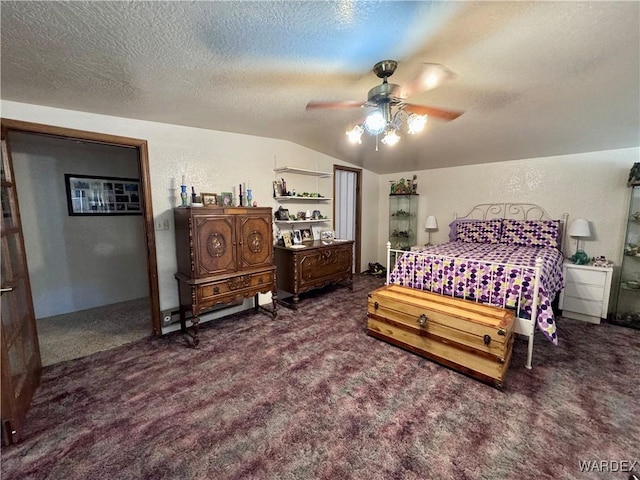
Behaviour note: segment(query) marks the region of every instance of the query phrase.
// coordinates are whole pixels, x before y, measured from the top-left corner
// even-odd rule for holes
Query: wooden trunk
[[[430,359],[482,381],[501,388],[511,357],[513,341],[514,315],[513,311],[396,285],[388,285],[369,293],[367,313],[368,319],[367,333],[375,337]]]

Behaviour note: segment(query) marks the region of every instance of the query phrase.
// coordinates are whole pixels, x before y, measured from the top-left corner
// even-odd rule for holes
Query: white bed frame
[[[454,220],[467,219],[486,220],[502,218],[525,220],[552,220],[551,216],[539,205],[526,203],[487,203],[474,206],[466,215],[460,216],[454,213]],[[543,260],[538,258],[534,267],[523,265],[508,264],[482,261],[482,263],[491,266],[501,266],[516,269],[521,277],[527,273],[534,276],[533,298],[530,319],[521,317],[519,305],[523,302],[518,301],[514,328],[516,333],[528,337],[528,353],[525,367],[531,370],[538,301],[539,286]],[[391,243],[387,241],[387,254],[386,261],[387,267],[386,284],[389,284],[391,271],[394,265],[391,263],[392,253],[396,254],[394,258],[401,254],[405,254],[426,257],[436,258],[446,261],[460,260],[473,261],[475,259],[463,259],[459,257],[453,257],[425,252],[391,249]],[[562,235],[560,251],[563,252],[564,243],[568,214],[564,213],[561,222]],[[506,305],[506,298],[491,299],[492,303]],[[479,298],[474,301],[479,302]]]

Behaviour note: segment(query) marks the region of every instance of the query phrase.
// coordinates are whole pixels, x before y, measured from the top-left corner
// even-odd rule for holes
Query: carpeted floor
[[[64,361],[80,358],[96,352],[111,349],[152,335],[150,298],[146,297],[90,309],[45,318],[37,319],[37,329],[43,367]]]
[[[128,345],[47,367],[27,420],[24,442],[2,450],[2,479],[368,479],[627,479],[628,473],[582,472],[580,462],[625,462],[640,460],[640,409],[638,381],[640,362],[640,332],[606,324],[596,325],[560,318],[558,348],[539,336],[535,349],[533,370],[525,370],[526,342],[517,340],[503,392],[366,335],[366,293],[382,284],[378,279],[358,277],[352,294],[344,287],[303,298],[297,313],[281,308],[275,321],[261,313],[245,312],[203,325],[199,350],[187,348],[181,334],[137,341]]]

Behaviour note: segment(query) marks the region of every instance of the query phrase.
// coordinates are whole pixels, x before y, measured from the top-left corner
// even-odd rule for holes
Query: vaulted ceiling
[[[333,2],[251,2],[237,1],[215,2],[1,2],[1,98],[5,100],[289,140],[379,173],[387,173],[640,146],[640,2],[527,2],[391,2],[342,0]],[[395,59],[399,65],[390,82],[403,84],[413,78],[424,63],[439,63],[457,75],[433,90],[412,94],[406,101],[465,112],[450,123],[430,117],[426,131],[412,137],[402,132],[400,144],[390,147],[365,134],[361,146],[348,143],[344,132],[364,117],[361,108],[305,110],[309,100],[366,101],[368,90],[381,83],[371,70],[376,61]]]

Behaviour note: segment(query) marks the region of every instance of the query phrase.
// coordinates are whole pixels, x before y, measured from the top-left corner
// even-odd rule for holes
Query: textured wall
[[[423,227],[427,215],[437,216],[439,229],[432,234],[432,243],[444,243],[448,237],[448,225],[457,213],[464,216],[474,204],[498,202],[522,202],[539,204],[554,218],[561,218],[563,213],[569,213],[569,219],[584,218],[590,221],[592,236],[584,242],[584,249],[590,256],[603,255],[612,260],[619,266],[621,261],[630,189],[625,186],[631,166],[640,159],[640,148],[625,149],[540,158],[411,172],[381,176],[379,186],[379,206],[381,218],[388,218],[388,203],[389,181],[417,174],[420,199],[418,244],[426,244],[427,234]],[[385,259],[385,245],[388,234],[388,224],[382,220],[378,226],[379,245],[378,258]],[[576,249],[575,240],[569,238],[564,252],[569,255]]]
[[[179,304],[174,276],[176,265],[172,208],[179,203],[177,188],[184,174],[189,186],[194,185],[196,192],[213,192],[230,191],[241,182],[251,182],[253,196],[260,206],[277,207],[272,197],[273,166],[287,166],[332,171],[334,164],[347,164],[331,157],[286,141],[129,119],[2,101],[2,117],[13,119],[143,139],[148,141],[153,213],[155,221],[169,220],[170,230],[155,231],[161,310],[173,309]],[[363,231],[362,260],[364,264],[375,259],[377,247],[377,218],[378,176],[368,171],[363,171]]]

